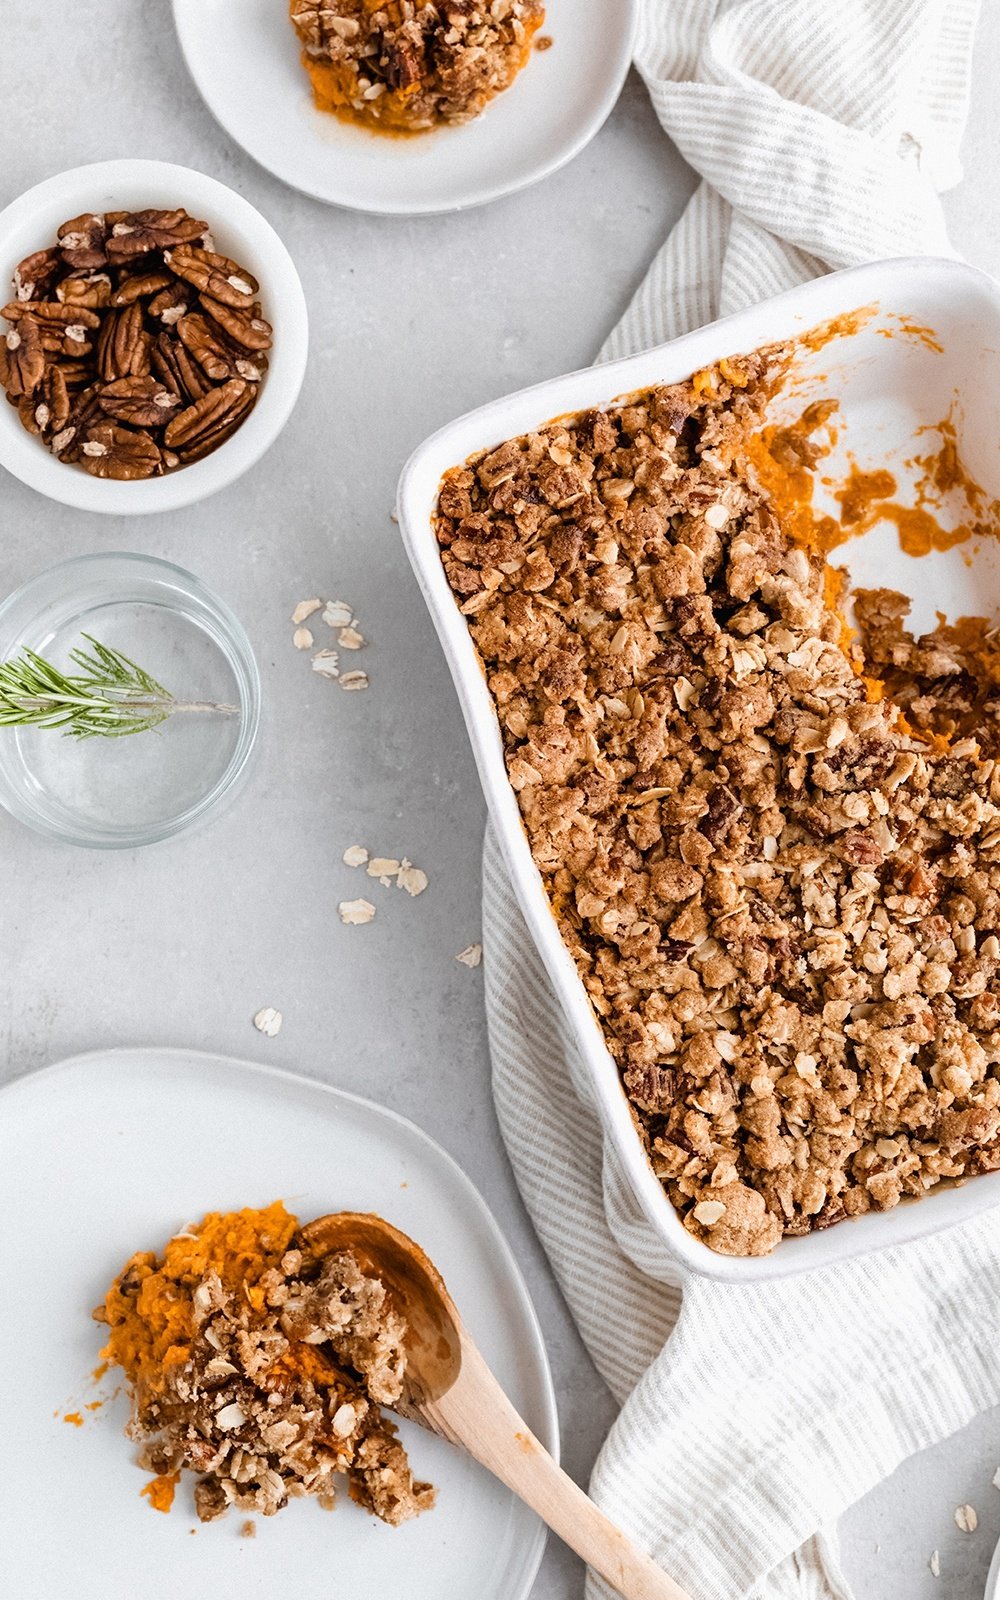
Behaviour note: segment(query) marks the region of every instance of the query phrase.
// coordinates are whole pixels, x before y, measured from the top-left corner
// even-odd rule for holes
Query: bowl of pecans
[[[300,389],[307,357],[308,327],[304,295],[294,264],[277,234],[253,206],[217,180],[189,169],[156,161],[121,160],[80,167],[44,181],[0,212],[0,400],[0,464],[30,487],[81,510],[131,515],[177,508],[219,491],[251,467],[270,446],[288,419]]]

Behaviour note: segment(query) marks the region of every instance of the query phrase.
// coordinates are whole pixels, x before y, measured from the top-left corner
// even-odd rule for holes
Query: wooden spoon
[[[439,1273],[419,1245],[377,1215],[343,1212],[322,1217],[301,1229],[303,1240],[318,1256],[349,1248],[366,1271],[382,1280],[408,1320],[405,1389],[394,1410],[466,1450],[536,1512],[554,1532],[628,1600],[690,1600],[689,1596],[615,1527],[549,1455],[508,1400],[464,1326]]]

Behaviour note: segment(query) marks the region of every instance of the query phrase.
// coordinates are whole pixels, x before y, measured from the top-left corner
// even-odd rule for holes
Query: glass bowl
[[[180,701],[216,703],[232,709],[178,712],[157,727],[124,737],[74,738],[55,727],[0,726],[0,805],[38,831],[78,845],[100,848],[130,848],[170,838],[203,819],[234,791],[255,745],[259,722],[260,679],[247,634],[232,612],[192,574],[166,561],[141,555],[108,553],[73,558],[34,577],[0,605],[0,662],[30,649],[72,674],[71,649],[88,647],[85,634],[131,658]]]

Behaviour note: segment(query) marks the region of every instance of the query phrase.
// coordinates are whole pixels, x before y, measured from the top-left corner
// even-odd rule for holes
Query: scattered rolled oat
[[[992,1479],[993,1486],[1000,1490],[1000,1467],[998,1467]]]
[[[311,631],[307,628],[303,626],[297,628],[293,635],[293,643],[296,649],[300,651],[310,649],[314,642],[314,637]]]
[[[928,1564],[932,1575],[936,1578],[940,1576],[940,1561],[939,1552],[936,1548],[930,1556]]]
[[[376,857],[370,857],[367,868],[367,872],[369,876],[388,881],[399,873],[401,865],[400,861],[393,858]]]
[[[353,609],[345,602],[339,600],[327,602],[323,612],[322,620],[332,629],[350,626],[353,621]]]
[[[369,681],[366,673],[362,671],[352,671],[342,675],[339,680],[341,688],[348,692],[366,690],[369,686]]]
[[[376,907],[362,897],[354,900],[339,902],[338,911],[342,922],[346,925],[363,925],[369,923],[374,917],[376,913]]]
[[[275,1037],[280,1030],[283,1020],[282,1013],[273,1007],[268,1006],[261,1009],[254,1017],[253,1022],[256,1029],[268,1037]]]
[[[955,1522],[959,1529],[967,1534],[975,1531],[978,1525],[978,1516],[973,1506],[965,1504],[956,1508],[954,1515]]]
[[[415,867],[404,858],[397,876],[397,886],[405,890],[411,897],[415,897],[422,893],[428,886],[428,877],[421,869]]]
[[[455,958],[458,962],[470,968],[478,968],[481,964],[483,951],[481,943],[473,943],[457,954]]]
[[[298,602],[293,612],[291,620],[297,626],[302,624],[322,606],[322,602],[318,597]]]
[[[365,864],[369,858],[369,853],[365,847],[358,845],[351,845],[345,850],[342,858],[345,864],[350,867],[357,867]]]
[[[338,653],[330,649],[322,649],[312,656],[312,671],[328,679],[334,679],[339,678]]]
[[[362,633],[353,626],[348,626],[341,629],[338,634],[338,642],[341,647],[351,650],[356,650],[361,648],[365,645],[366,641]]]

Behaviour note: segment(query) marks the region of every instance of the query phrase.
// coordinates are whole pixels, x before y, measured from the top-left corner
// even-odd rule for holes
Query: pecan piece
[[[33,398],[33,420],[39,433],[46,436],[55,434],[64,428],[70,415],[71,405],[69,392],[60,364],[49,364],[46,368],[42,381]]]
[[[195,461],[208,454],[232,434],[255,403],[257,390],[241,378],[234,378],[210,392],[171,420],[164,434],[165,445],[176,451],[184,462]]]
[[[120,378],[105,386],[97,396],[101,410],[114,420],[139,428],[155,428],[163,425],[180,404],[180,398],[150,374]]]
[[[50,448],[61,460],[75,462],[80,460],[81,445],[90,426],[104,420],[98,401],[98,386],[92,384],[80,390],[73,396],[68,417],[64,426],[55,433],[50,441]]]
[[[107,219],[101,214],[83,214],[64,223],[58,230],[58,249],[65,264],[75,269],[90,270],[106,266],[108,258],[106,249]]]
[[[31,395],[42,381],[45,368],[45,357],[38,328],[33,319],[27,318],[8,330],[4,338],[0,340],[0,382],[10,398]]]
[[[222,383],[236,375],[234,352],[216,334],[211,324],[201,315],[195,313],[181,317],[176,326],[176,332],[182,344],[211,380]]]
[[[55,288],[56,299],[63,304],[94,310],[107,308],[111,300],[111,278],[104,272],[76,272],[63,279]]]
[[[118,308],[129,305],[138,300],[153,296],[170,285],[172,280],[168,272],[155,272],[139,273],[125,277],[111,296],[111,304]]]
[[[142,306],[137,303],[108,313],[102,325],[97,348],[97,362],[100,375],[107,384],[119,378],[144,374],[150,369],[150,338],[144,331]]]
[[[154,340],[151,351],[152,370],[168,389],[184,401],[193,402],[207,394],[211,387],[202,370],[179,341],[161,333]]]
[[[181,207],[171,211],[151,209],[129,214],[112,225],[107,242],[108,255],[113,261],[122,262],[156,250],[168,250],[178,245],[203,238],[207,230],[207,223],[195,220]]]
[[[202,293],[200,300],[204,309],[230,341],[249,351],[265,351],[271,347],[273,330],[270,324],[261,317],[259,303],[255,303],[248,311],[232,308]]]
[[[160,322],[166,327],[175,325],[189,310],[190,300],[189,287],[176,280],[172,281],[152,298],[147,305],[147,313],[151,318]]]
[[[13,278],[16,300],[21,301],[35,300],[48,292],[63,263],[59,250],[54,247],[34,252],[19,263],[14,272]]]
[[[95,477],[126,481],[145,479],[154,475],[160,466],[161,459],[159,447],[146,433],[138,432],[109,423],[91,426],[81,448],[81,460],[86,470]]]
[[[229,258],[201,248],[183,246],[165,253],[165,259],[176,276],[189,283],[203,295],[207,295],[227,306],[245,309],[251,308],[259,291],[259,282],[237,263]]]

